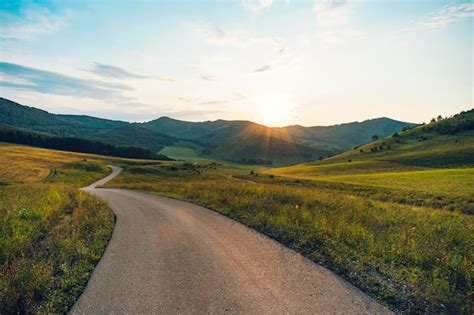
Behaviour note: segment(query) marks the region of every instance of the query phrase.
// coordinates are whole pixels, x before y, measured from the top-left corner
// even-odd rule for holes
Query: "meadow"
[[[267,174],[216,164],[204,164],[168,162],[159,165],[124,165],[125,172],[106,186],[141,190],[186,200],[208,207],[247,225],[299,252],[314,261],[327,267],[395,310],[412,313],[423,312],[473,313],[474,307],[472,301],[474,269],[474,217],[459,210],[449,210],[442,207],[417,206],[407,201],[388,197],[391,191],[379,191],[378,197],[372,198],[357,190],[352,191],[347,189],[348,184],[291,179],[270,174],[273,170],[266,170]],[[392,187],[401,196],[405,195],[404,191]],[[367,186],[369,190],[378,188]]]
[[[0,314],[46,313],[65,313],[79,296],[86,284],[92,271],[104,251],[113,229],[114,218],[107,204],[94,197],[77,189],[93,182],[109,173],[105,159],[98,156],[40,149],[23,146],[0,143],[0,265],[2,271],[0,275]]]
[[[251,227],[333,271],[394,310],[406,313],[437,313],[472,314],[474,310],[474,136],[471,124],[473,112],[469,112],[457,117],[413,128],[319,161],[280,168],[265,168],[203,160],[180,148],[168,148],[168,153],[184,154],[192,161],[150,161],[103,157],[95,155],[63,152],[0,143],[0,262],[2,269],[0,280],[0,313],[39,313],[66,312],[81,292],[91,272],[104,250],[113,228],[113,217],[106,204],[77,189],[102,177],[109,172],[107,163],[124,167],[124,172],[106,185],[106,187],[140,190],[185,200],[205,206]]]

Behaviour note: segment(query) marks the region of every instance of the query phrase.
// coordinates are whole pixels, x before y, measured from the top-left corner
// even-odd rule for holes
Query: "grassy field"
[[[361,194],[346,192],[344,188],[336,188],[335,184],[282,178],[264,174],[250,174],[250,171],[219,165],[169,162],[161,165],[143,165],[125,166],[125,172],[106,186],[142,190],[191,201],[213,209],[225,215],[244,223],[294,249],[316,262],[326,266],[383,302],[396,309],[408,312],[436,312],[469,313],[474,307],[472,303],[474,268],[474,217],[457,211],[451,211],[390,200],[373,199]]]
[[[316,262],[326,266],[395,310],[411,313],[474,313],[474,305],[474,148],[473,111],[450,119],[411,129],[320,161],[282,168],[261,170],[246,170],[222,165],[172,162],[160,165],[142,165],[126,166],[123,174],[107,186],[142,190],[191,201],[208,207],[250,226],[292,248]]]
[[[113,216],[107,205],[98,199],[77,189],[104,176],[109,172],[105,164],[107,160],[97,156],[48,150],[8,144],[0,144],[0,265],[2,271],[0,275],[0,314],[45,313],[65,313],[82,291],[91,273],[103,252],[113,229]]]
[[[264,169],[268,168],[261,165],[249,164],[245,164],[222,160],[202,156],[197,153],[198,149],[191,144],[185,143],[177,143],[179,144],[165,147],[159,152],[171,158],[188,162],[207,163],[215,163],[230,166],[237,168],[246,169],[250,169],[254,170],[259,169]]]
[[[141,190],[187,200],[213,209],[255,229],[327,267],[395,310],[410,313],[438,313],[473,314],[474,308],[474,131],[464,128],[471,123],[463,116],[408,130],[320,161],[276,169],[248,168],[198,159],[189,151],[189,162],[176,161],[158,162],[115,159],[0,144],[0,224],[0,257],[2,266],[0,314],[24,304],[25,311],[58,312],[66,310],[80,291],[105,245],[112,228],[110,213],[105,205],[92,197],[77,191],[78,187],[102,177],[107,171],[105,164],[110,163],[124,167],[124,172],[106,186],[111,187]]]
[[[361,191],[367,197],[439,208],[471,214],[474,214],[474,129],[462,129],[457,132],[451,132],[453,127],[459,127],[461,123],[474,124],[474,112],[469,112],[462,115],[427,125],[403,131],[394,135],[353,149],[338,155],[319,161],[266,171],[269,174],[294,180],[312,181],[314,185],[329,187],[360,195]],[[450,133],[440,132],[444,130]]]

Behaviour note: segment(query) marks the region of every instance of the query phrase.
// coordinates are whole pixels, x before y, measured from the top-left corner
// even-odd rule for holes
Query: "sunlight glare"
[[[294,107],[294,103],[292,99],[287,95],[277,94],[269,94],[259,97],[255,98],[254,104],[257,106],[257,119],[267,126],[274,127],[287,126],[290,122],[291,114]]]

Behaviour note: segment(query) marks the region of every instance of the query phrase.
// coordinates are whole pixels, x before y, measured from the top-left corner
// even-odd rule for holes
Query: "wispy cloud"
[[[362,30],[350,25],[350,17],[359,4],[353,1],[343,0],[317,0],[313,7],[316,16],[317,32],[318,37],[327,42],[338,43],[356,39],[361,39],[366,37],[366,33]]]
[[[263,72],[267,71],[271,69],[271,66],[269,65],[264,65],[254,70],[253,72]]]
[[[82,69],[85,71],[93,73],[99,76],[107,78],[111,78],[120,80],[125,79],[152,79],[167,82],[175,82],[175,79],[166,77],[158,77],[133,73],[121,67],[104,64],[98,63],[96,62],[93,68],[89,69]]]
[[[217,100],[215,101],[207,101],[201,102],[198,104],[205,105],[209,105],[224,104],[230,102],[226,100]]]
[[[474,3],[470,2],[466,3],[446,5],[437,10],[424,15],[417,21],[412,25],[406,28],[402,29],[402,31],[422,30],[431,29],[441,28],[458,21],[467,18],[474,16]]]
[[[274,0],[241,0],[242,6],[246,9],[256,13],[261,11],[262,10],[268,8],[272,5],[273,1]]]
[[[210,75],[204,75],[200,77],[202,80],[209,81],[215,81],[215,77]]]
[[[320,0],[316,1],[313,8],[316,14],[318,23],[321,26],[332,26],[344,24],[348,23],[349,16],[354,7],[354,3],[346,0]]]
[[[65,14],[60,16],[54,14],[47,8],[35,6],[31,6],[21,11],[19,15],[15,15],[3,12],[0,12],[0,19],[1,23],[0,32],[0,38],[4,40],[21,39],[30,39],[42,35],[55,32],[64,25],[69,15]]]
[[[3,79],[0,82],[0,86],[22,90],[30,91],[48,94],[61,95],[90,98],[110,102],[127,102],[135,100],[122,94],[132,89],[127,85],[115,83],[111,83],[95,80],[88,80],[74,77],[54,72],[24,66],[17,64],[4,62],[0,62],[0,74],[6,76],[7,80]],[[13,77],[23,81],[21,82],[7,79]]]
[[[148,78],[148,76],[136,74],[132,73],[125,69],[117,66],[108,65],[99,63],[96,62],[92,69],[86,69],[84,70],[103,77],[119,79],[141,79]]]
[[[259,36],[240,31],[226,31],[214,25],[202,23],[198,24],[193,22],[192,27],[195,33],[206,42],[211,44],[232,46],[239,47],[247,47],[253,45],[269,45],[279,50],[283,49],[283,42],[280,38],[264,36]]]

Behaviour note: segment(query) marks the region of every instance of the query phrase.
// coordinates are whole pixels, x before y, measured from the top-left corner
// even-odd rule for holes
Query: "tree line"
[[[33,146],[38,147],[67,151],[104,155],[121,157],[126,158],[149,159],[156,160],[172,160],[164,155],[155,153],[146,148],[127,146],[117,146],[96,141],[73,137],[58,137],[9,127],[0,125],[0,141]]]
[[[474,109],[468,111],[464,111],[449,118],[444,118],[440,115],[436,120],[433,118],[430,124],[423,128],[426,130],[431,131],[435,131],[441,134],[455,134],[455,133],[474,129]]]

